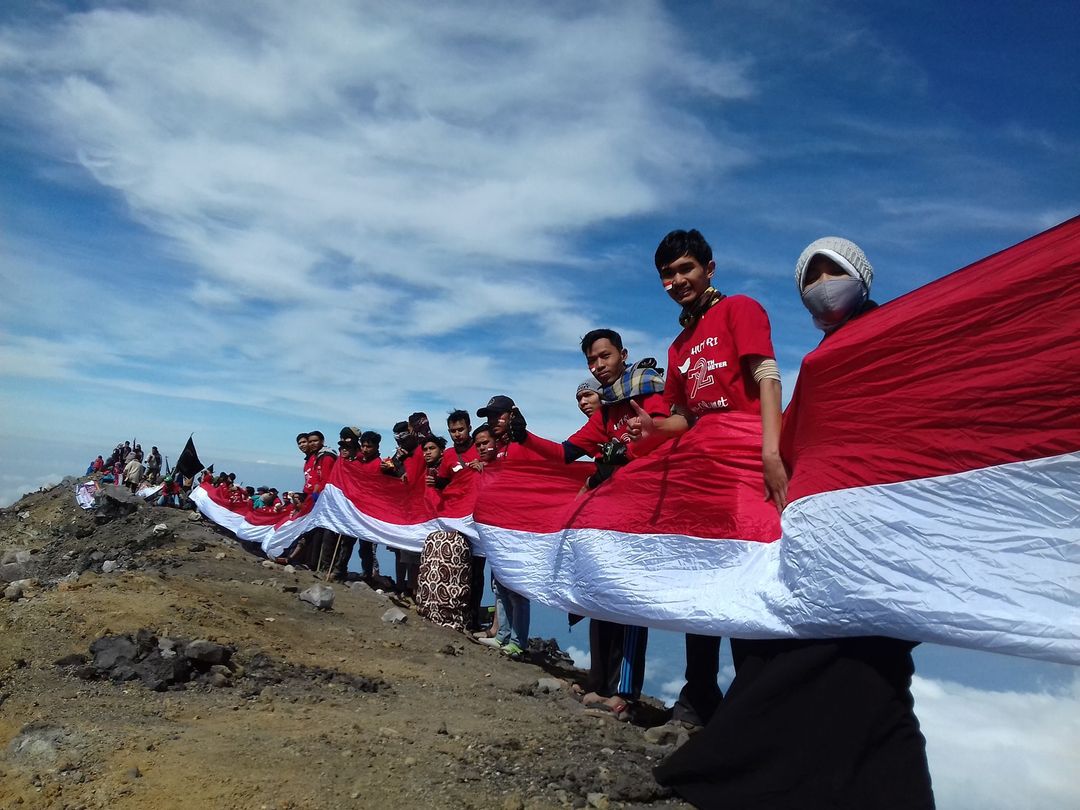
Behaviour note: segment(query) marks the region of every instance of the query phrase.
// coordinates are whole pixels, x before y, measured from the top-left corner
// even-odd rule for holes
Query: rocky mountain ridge
[[[412,611],[360,583],[330,586],[312,596],[315,576],[255,557],[227,534],[185,511],[152,507],[119,490],[87,513],[76,505],[73,480],[27,496],[0,515],[0,808],[143,808],[147,807],[312,808],[408,806],[440,808],[682,807],[654,783],[650,770],[679,740],[652,736],[581,707],[568,687],[583,675],[555,655],[536,655],[540,663],[516,664],[454,632],[424,622]]]

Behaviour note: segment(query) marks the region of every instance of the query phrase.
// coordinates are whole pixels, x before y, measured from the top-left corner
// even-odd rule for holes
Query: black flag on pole
[[[191,478],[204,468],[204,467],[197,454],[192,438],[190,436],[173,469],[174,474],[182,475],[186,478]]]

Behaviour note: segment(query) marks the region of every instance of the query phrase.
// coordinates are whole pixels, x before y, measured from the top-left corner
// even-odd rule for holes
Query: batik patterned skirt
[[[419,615],[435,623],[461,631],[465,630],[469,608],[470,588],[471,555],[467,539],[459,532],[437,531],[428,535],[423,548],[417,585],[416,598]]]

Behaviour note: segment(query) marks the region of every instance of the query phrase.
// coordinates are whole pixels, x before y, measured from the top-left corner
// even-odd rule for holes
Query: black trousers
[[[332,559],[331,567],[338,580],[344,581],[348,571],[348,563],[351,557],[356,540],[356,538],[350,536],[342,535],[339,544],[336,537],[331,553],[335,547],[337,550]]]
[[[416,580],[419,572],[420,560],[420,553],[399,549],[394,549],[396,567],[395,576],[397,593],[414,597],[416,588]]]
[[[699,808],[876,810],[930,810],[934,802],[923,737],[913,710],[910,682],[914,669],[910,643],[876,636],[835,640],[732,641],[737,676],[710,724],[656,768],[656,778]]]
[[[648,629],[643,627],[629,626],[591,618],[589,626],[590,652],[591,661],[588,684],[589,690],[605,697],[619,696],[629,700],[639,700],[644,680]]]
[[[720,642],[720,637],[686,634],[685,639],[685,651],[686,661],[685,678],[686,682],[680,693],[673,710],[673,719],[701,726],[707,725],[723,698],[723,694],[718,685]]]
[[[370,580],[374,576],[375,553],[375,543],[360,538],[359,543],[359,553],[362,577],[366,580]]]

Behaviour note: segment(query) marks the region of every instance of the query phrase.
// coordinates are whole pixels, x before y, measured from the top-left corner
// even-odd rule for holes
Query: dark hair
[[[408,417],[408,423],[411,427],[413,431],[419,435],[428,435],[432,432],[428,416],[422,412],[415,412]]]
[[[705,268],[713,258],[712,249],[701,233],[694,228],[688,231],[676,230],[669,232],[660,243],[655,254],[655,267],[659,270],[684,256],[690,256]]]
[[[467,411],[460,409],[456,409],[448,413],[447,420],[446,419],[448,427],[451,423],[462,422],[471,427],[471,419],[470,415]]]
[[[581,349],[583,354],[587,355],[593,344],[600,339],[608,339],[620,352],[624,349],[621,336],[617,331],[606,329],[594,329],[587,333],[581,340]]]
[[[318,430],[312,430],[307,435],[308,437],[313,436],[318,436],[319,440],[325,442],[325,438],[323,433]]]
[[[245,490],[249,497],[254,495],[256,491],[254,487],[250,486],[246,486]]]
[[[362,432],[360,439],[360,443],[365,443],[372,444],[379,446],[381,442],[381,434],[371,430]]]
[[[302,433],[297,434],[295,442],[299,443],[302,439],[306,439],[309,434],[305,432],[300,432]]]
[[[403,432],[407,432],[409,428],[409,423],[406,421],[401,421],[396,423],[393,427],[393,433],[398,434]]]
[[[474,430],[471,435],[475,442],[476,437],[482,433],[488,433],[494,437],[490,427],[486,424],[484,424]]]
[[[432,435],[428,435],[421,440],[421,448],[428,443],[435,443],[441,450],[445,450],[447,443],[447,439],[441,436]]]

